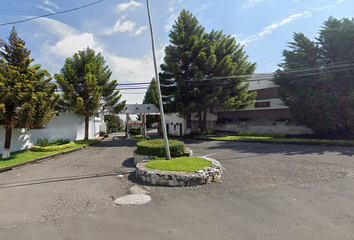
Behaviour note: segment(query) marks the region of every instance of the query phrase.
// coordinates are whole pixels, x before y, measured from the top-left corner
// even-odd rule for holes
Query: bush
[[[140,135],[141,133],[141,128],[131,128],[129,132],[132,136]]]
[[[68,143],[63,145],[51,146],[47,146],[43,147],[39,146],[33,146],[31,149],[31,151],[38,152],[48,152],[55,151],[71,147],[75,146],[75,143],[72,141],[71,141]]]
[[[104,136],[106,133],[102,131],[100,131],[99,134],[99,136]]]
[[[214,133],[214,132],[210,130],[206,130],[200,135],[203,137],[209,135],[213,135]]]
[[[105,123],[107,121],[108,121],[109,127],[109,129],[119,129],[121,127],[120,124],[120,117],[116,115],[105,115],[104,118]]]
[[[50,145],[62,145],[70,143],[70,139],[66,139],[62,138],[63,139],[57,139],[50,142]]]
[[[44,147],[49,146],[50,143],[48,138],[38,138],[35,145],[37,146]]]
[[[238,132],[238,135],[241,136],[248,136],[265,137],[281,138],[285,138],[286,136],[286,134],[278,133],[260,133],[244,132]]]
[[[156,139],[152,140],[143,140],[138,142],[137,145],[137,151],[139,154],[156,156],[161,157],[166,157],[165,145],[164,144],[164,139]],[[181,156],[184,154],[185,150],[185,146],[184,142],[175,140],[168,140],[169,144],[171,157],[176,157]]]

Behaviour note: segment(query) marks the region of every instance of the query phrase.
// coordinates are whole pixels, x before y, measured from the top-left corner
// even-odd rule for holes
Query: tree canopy
[[[284,62],[278,65],[282,68],[276,72],[274,81],[279,87],[279,91],[281,99],[290,110],[295,119],[314,130],[315,132],[324,133],[342,131],[347,131],[354,132],[354,69],[351,67],[354,62],[354,20],[346,18],[340,20],[330,17],[324,24],[319,32],[319,36],[314,42],[301,33],[294,33],[293,42],[288,43],[288,49],[283,51]]]
[[[13,28],[8,38],[8,42],[0,38],[0,56],[2,57],[0,61],[0,124],[5,126],[6,132],[4,150],[2,159],[10,158],[10,152],[12,133],[13,128],[40,128],[48,123],[56,112],[54,110],[60,96],[54,93],[56,85],[50,82],[52,79],[47,71],[41,68],[39,64],[30,65],[34,60],[30,58],[30,50],[25,48],[25,41],[20,38],[15,28]]]
[[[234,38],[226,35],[221,31],[212,30],[210,33],[206,33],[196,18],[188,11],[182,10],[174,25],[169,35],[170,39],[170,44],[165,49],[165,53],[164,62],[161,66],[162,71],[160,75],[162,86],[162,92],[163,98],[167,106],[167,112],[177,112],[181,115],[188,118],[191,113],[197,112],[201,116],[202,112],[204,121],[201,127],[205,130],[207,114],[208,109],[212,112],[216,112],[220,110],[235,110],[245,108],[255,101],[256,93],[248,93],[248,85],[244,81],[250,77],[243,77],[251,74],[255,71],[256,64],[248,61],[248,57],[240,44],[236,42]]]
[[[85,135],[84,139],[87,140],[88,136],[89,118],[95,115],[99,110],[108,112],[119,113],[124,108],[125,102],[119,103],[121,96],[118,91],[115,90],[118,84],[116,80],[109,80],[112,73],[109,69],[100,53],[95,54],[94,50],[88,48],[82,51],[79,51],[71,57],[66,59],[64,67],[61,70],[60,74],[55,74],[55,77],[59,85],[64,92],[62,105],[72,108],[77,115],[85,117]],[[68,106],[64,104],[68,102]]]

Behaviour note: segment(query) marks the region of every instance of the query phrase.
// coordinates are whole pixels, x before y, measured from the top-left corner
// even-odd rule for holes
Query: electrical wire
[[[34,20],[40,18],[56,15],[69,12],[74,11],[91,6],[99,3],[104,1],[105,0],[100,0],[89,4],[74,8],[71,9],[58,12],[47,14],[39,16],[37,16],[26,19],[13,22],[11,22],[0,24],[0,26],[12,25],[29,21]]]
[[[221,80],[237,79],[236,78],[254,77],[253,79],[243,80],[240,82],[268,81],[274,79],[273,74],[258,74],[261,75],[270,75],[263,77],[258,77],[254,75],[243,75],[227,77],[217,77],[209,79],[183,80],[176,81],[173,83],[188,83],[187,87],[213,86],[230,84],[229,82]],[[324,73],[332,73],[351,70],[354,70],[354,63],[350,64],[346,64],[330,65],[324,66],[322,65],[315,69],[314,67],[307,69],[303,69],[298,71],[294,70],[290,72],[290,77],[301,77],[318,75]],[[118,88],[116,85],[114,89],[107,89],[110,90],[118,91],[147,89],[150,86],[138,87],[144,85],[150,85],[150,82],[135,82],[131,83],[120,83]],[[173,88],[177,85],[162,84],[161,86],[165,88]],[[33,92],[35,91],[13,90],[5,92]],[[298,81],[308,81],[312,79],[303,79],[301,80],[295,80]],[[279,74],[285,75],[289,73],[285,71]],[[56,90],[56,92],[65,92],[60,90]],[[352,67],[344,69],[341,67]],[[91,90],[82,90],[85,91],[93,91]],[[314,70],[317,72],[310,72]],[[348,63],[347,61],[342,63]],[[341,68],[343,69],[335,69],[337,68]],[[311,71],[307,73],[306,71]],[[103,90],[106,88],[104,86]]]

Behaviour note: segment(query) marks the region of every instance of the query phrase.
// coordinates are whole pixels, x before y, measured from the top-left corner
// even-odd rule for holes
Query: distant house
[[[250,81],[249,91],[252,92],[257,91],[256,103],[244,110],[220,111],[217,115],[218,121],[223,121],[225,124],[225,121],[234,122],[241,121],[265,121],[288,120],[292,120],[292,117],[288,107],[285,106],[279,98],[278,87],[272,80],[273,74],[254,74]]]
[[[279,97],[278,88],[271,80],[273,76],[272,74],[254,74],[250,80],[249,92],[256,91],[257,95],[256,102],[251,106],[243,110],[220,111],[216,113],[211,113],[208,110],[207,119],[207,129],[215,131],[237,132],[241,131],[254,132],[272,132],[294,134],[303,134],[310,133],[311,130],[303,126],[296,126],[289,110],[282,102]],[[183,120],[176,114],[166,115],[166,126],[170,135],[187,135],[191,133],[196,133],[200,132],[199,125],[199,118],[196,114],[192,114],[190,122]]]
[[[130,127],[135,128],[141,128],[143,123],[140,121],[130,121],[129,125],[130,123]]]

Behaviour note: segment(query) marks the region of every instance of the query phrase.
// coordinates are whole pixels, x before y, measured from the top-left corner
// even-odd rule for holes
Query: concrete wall
[[[76,116],[73,112],[67,112],[65,113],[59,113],[59,116],[54,116],[51,122],[42,129],[14,129],[12,135],[11,148],[11,152],[12,152],[32,147],[38,138],[48,138],[51,140],[61,138],[66,138],[72,140],[80,140],[84,138],[84,130],[85,132],[84,123],[84,117],[80,117]],[[89,138],[92,139],[96,138],[99,134],[100,129],[100,125],[103,121],[103,114],[100,114],[99,117],[94,117],[90,120],[89,129]],[[4,146],[5,136],[5,130],[3,126],[0,126],[0,154],[2,154]]]
[[[217,124],[215,129],[210,129],[213,130],[225,131],[236,132],[247,132],[268,133],[275,133],[294,134],[306,134],[313,133],[313,131],[305,126],[287,125],[281,122],[280,122],[275,125],[254,125],[248,124],[244,122],[239,124],[234,123],[221,125]]]
[[[182,135],[185,135],[190,133],[188,129],[186,127],[186,121],[185,119],[178,116],[178,114],[165,114],[165,122],[167,126],[168,129],[167,130],[168,134],[171,135],[180,136],[180,123],[182,123]]]

